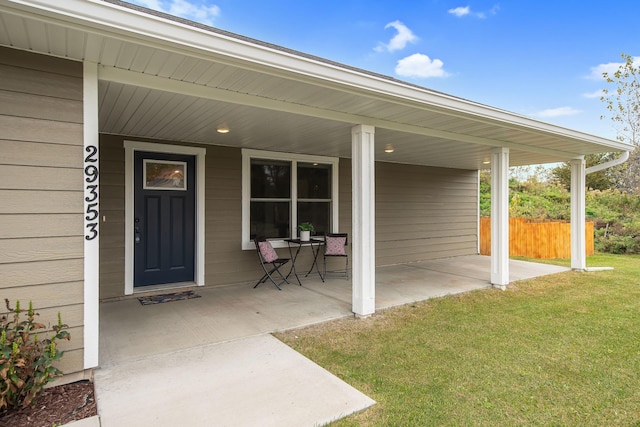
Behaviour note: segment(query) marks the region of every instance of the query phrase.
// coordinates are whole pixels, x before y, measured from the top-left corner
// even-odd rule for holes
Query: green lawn
[[[346,319],[277,335],[283,341],[377,401],[372,408],[332,424],[336,426],[516,426],[640,426],[640,256],[597,255],[588,258],[588,266],[612,266],[614,271],[581,273],[570,272],[514,283],[508,291],[484,290],[436,299],[384,311],[366,319]]]

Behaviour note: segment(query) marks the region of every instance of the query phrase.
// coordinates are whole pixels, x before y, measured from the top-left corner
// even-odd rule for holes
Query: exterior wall
[[[383,265],[442,257],[477,253],[477,172],[382,163],[376,163],[377,249],[377,265]],[[205,232],[206,286],[214,286],[255,282],[261,274],[255,251],[241,251],[242,203],[241,196],[242,156],[240,148],[206,146],[206,217]],[[123,297],[124,291],[124,136],[100,135],[100,196],[101,216],[106,216],[106,222],[101,222],[100,253],[100,299]],[[351,163],[349,159],[340,159],[339,174],[339,231],[351,234]],[[302,270],[306,261],[301,252]],[[343,263],[339,260],[334,260],[336,268]],[[166,141],[155,141],[164,144],[172,144]]]
[[[339,164],[339,201],[339,228],[338,232],[349,233],[349,236],[353,235],[351,226],[352,222],[352,187],[351,164],[351,160],[347,159],[341,158]]]
[[[472,171],[444,168],[425,167],[387,163],[376,163],[376,265],[385,265],[437,258],[474,254],[478,254],[478,208],[477,171]]]
[[[125,216],[125,161],[123,144],[121,138],[101,135],[99,142],[100,183],[99,202],[101,223],[100,221],[99,260],[99,294],[101,299],[120,296],[124,295],[124,280],[125,258],[124,252],[125,238],[124,234]]]
[[[82,64],[75,62],[0,47],[0,201],[0,297],[9,299],[13,304],[18,299],[25,308],[30,300],[40,315],[38,320],[46,324],[57,323],[57,312],[61,313],[63,322],[70,325],[71,342],[62,342],[60,348],[66,352],[58,366],[65,374],[83,370],[83,267],[84,245],[83,202],[83,100]]]

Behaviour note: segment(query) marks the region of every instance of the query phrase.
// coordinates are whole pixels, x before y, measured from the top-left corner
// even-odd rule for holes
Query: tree
[[[551,176],[551,170],[547,166],[542,164],[534,165],[514,166],[509,168],[509,174],[510,178],[514,179],[519,182],[525,182],[529,181],[533,178],[537,182],[546,182],[550,180]]]
[[[634,58],[623,53],[622,57],[624,61],[614,73],[603,72],[603,77],[608,84],[612,84],[616,86],[616,90],[603,89],[601,100],[605,102],[607,110],[611,113],[610,119],[613,121],[618,133],[617,140],[625,141],[638,146],[640,127],[640,58]]]
[[[621,189],[621,180],[622,170],[626,168],[624,164],[586,175],[585,184],[587,189],[600,190],[605,190],[614,188]],[[570,162],[565,162],[551,170],[551,181],[561,185],[568,190],[570,190],[571,178],[571,171]],[[600,154],[585,155],[586,167],[590,167],[599,164],[613,160],[621,155],[617,153],[604,153]]]
[[[623,62],[614,73],[603,72],[603,77],[608,85],[614,85],[615,89],[603,89],[601,100],[605,103],[610,118],[614,123],[617,133],[618,140],[632,144],[636,147],[632,152],[628,161],[619,169],[615,180],[617,184],[616,188],[632,192],[640,192],[640,152],[638,148],[640,141],[640,57],[635,57],[622,53]],[[604,114],[601,119],[605,118]]]

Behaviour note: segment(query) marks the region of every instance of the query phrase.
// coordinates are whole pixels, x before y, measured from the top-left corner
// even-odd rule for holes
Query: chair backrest
[[[325,236],[325,256],[347,256],[346,249],[345,249],[348,244],[348,233],[330,233]]]
[[[256,238],[254,240],[258,254],[262,262],[270,263],[275,261],[279,258],[275,250],[269,241],[263,238]]]

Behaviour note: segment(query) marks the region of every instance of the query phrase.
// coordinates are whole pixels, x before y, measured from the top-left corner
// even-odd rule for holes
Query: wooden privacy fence
[[[541,259],[566,258],[571,258],[571,228],[569,222],[537,222],[523,218],[510,218],[509,243],[509,256],[522,256]],[[491,255],[491,224],[490,217],[480,217],[480,255]],[[594,255],[594,222],[586,221],[586,255]]]

